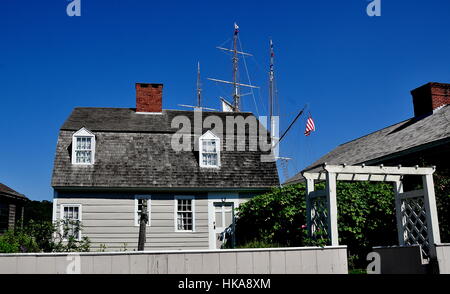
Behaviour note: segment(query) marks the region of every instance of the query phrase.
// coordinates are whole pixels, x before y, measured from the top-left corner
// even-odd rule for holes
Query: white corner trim
[[[58,192],[54,190],[54,193],[52,207],[52,222],[55,223],[57,219],[57,196]]]

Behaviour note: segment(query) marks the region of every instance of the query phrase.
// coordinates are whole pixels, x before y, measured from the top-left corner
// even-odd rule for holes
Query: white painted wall
[[[70,273],[93,274],[239,274],[347,274],[347,251],[346,246],[320,248],[316,247],[257,249],[166,251],[99,253],[84,253],[76,254],[58,253],[24,254],[0,254],[0,274],[63,274]]]

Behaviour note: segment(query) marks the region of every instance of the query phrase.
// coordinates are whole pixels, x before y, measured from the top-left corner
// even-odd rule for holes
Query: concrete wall
[[[441,245],[436,245],[436,251],[440,274],[450,274],[450,244],[439,244]]]
[[[80,253],[79,255],[55,253],[29,254],[0,254],[0,274],[63,274],[70,273],[93,274],[239,274],[344,274],[348,273],[347,264],[347,251],[346,246],[338,246],[325,248],[311,247],[289,248],[254,249],[212,250],[208,251],[202,250],[178,251],[119,252]]]
[[[420,246],[402,246],[380,247],[376,247],[372,250],[380,254],[380,258],[381,274],[425,274],[427,265],[422,258]]]

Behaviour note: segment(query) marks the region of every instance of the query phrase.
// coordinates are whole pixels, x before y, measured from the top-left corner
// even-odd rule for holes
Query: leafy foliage
[[[252,242],[262,242],[268,244],[279,244],[285,246],[302,246],[304,234],[302,227],[305,223],[305,211],[306,207],[305,200],[305,189],[304,185],[293,185],[281,188],[275,188],[269,193],[254,197],[251,201],[241,204],[238,210],[238,216],[236,224],[236,240],[238,246],[242,246],[247,243]]]
[[[349,254],[358,256],[354,260],[354,266],[359,267],[366,264],[365,257],[371,251],[373,246],[394,245],[398,243],[396,229],[394,193],[392,185],[388,183],[358,182],[338,182],[337,187],[338,219],[339,242],[348,246]]]
[[[53,207],[52,202],[45,200],[41,201],[27,201],[24,207],[25,212],[24,217],[24,224],[28,224],[30,221],[39,222],[51,222],[52,218],[52,213]]]
[[[356,182],[337,182],[338,208],[339,213],[338,220],[340,243],[347,245],[350,253],[359,256],[355,260],[355,265],[365,262],[364,258],[374,245],[391,245],[396,244],[397,240],[394,209],[394,197],[393,188],[390,184],[384,183]],[[236,231],[238,246],[244,247],[246,243],[258,241],[270,244],[279,244],[283,246],[325,246],[323,241],[306,238],[306,216],[305,187],[303,183],[279,188],[274,188],[271,192],[257,196],[239,207]],[[323,189],[325,184],[319,183],[315,189]]]
[[[90,250],[90,242],[88,238],[84,237],[80,240],[76,240],[74,237],[67,234],[72,227],[76,231],[81,229],[81,225],[77,222],[72,223],[68,222],[35,222],[30,220],[28,224],[22,228],[7,231],[4,235],[0,236],[0,252],[5,253],[45,252],[86,252]]]
[[[446,243],[450,243],[450,168],[445,170],[439,170],[434,174],[435,190],[439,222],[441,238],[441,242]]]
[[[22,231],[14,232],[13,230],[9,230],[4,234],[0,236],[0,253],[10,253],[33,252],[40,252],[39,247],[33,237],[27,234]]]
[[[251,241],[243,245],[239,246],[236,247],[238,248],[274,248],[283,247],[279,244],[273,243],[268,243],[261,241],[253,240],[255,241]]]

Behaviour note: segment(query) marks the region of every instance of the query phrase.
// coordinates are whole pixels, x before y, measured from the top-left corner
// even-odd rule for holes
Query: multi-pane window
[[[191,199],[177,199],[177,230],[180,231],[193,231],[194,227],[194,222],[193,224],[194,219],[193,200]]]
[[[210,131],[209,131],[200,137],[200,144],[199,148],[200,152],[200,167],[220,167],[220,139],[216,136]]]
[[[75,151],[76,163],[85,163],[89,164],[92,163],[92,137],[76,137],[76,144]]]
[[[95,158],[95,135],[87,129],[83,128],[73,134],[72,143],[72,164],[87,165],[94,164]]]
[[[147,221],[147,225],[150,225],[150,207],[151,203],[150,196],[136,196],[135,201],[135,226],[139,226],[142,214],[144,207],[144,201],[147,201],[147,217],[148,217]]]
[[[80,240],[81,210],[81,205],[61,205],[62,223],[62,229],[63,239],[67,240],[72,237],[76,240]]]
[[[217,151],[216,140],[214,139],[206,139],[202,140],[202,162],[204,166],[217,166],[218,164],[218,156]]]

